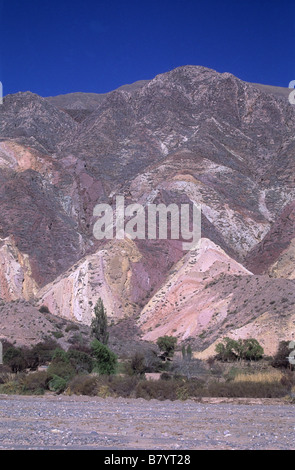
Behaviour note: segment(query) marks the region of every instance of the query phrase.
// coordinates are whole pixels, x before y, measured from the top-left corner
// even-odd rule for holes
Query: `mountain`
[[[45,304],[52,314],[85,324],[90,324],[94,303],[102,296],[111,322],[132,325],[143,340],[154,341],[163,334],[174,334],[182,341],[190,341],[199,354],[211,354],[215,343],[224,336],[259,338],[267,353],[272,354],[281,339],[294,339],[294,273],[295,109],[288,101],[288,89],[244,82],[229,73],[222,73],[200,66],[183,66],[149,80],[136,82],[105,94],[79,93],[43,98],[29,92],[6,96],[0,110],[0,242],[0,296],[4,302],[24,300],[38,307]],[[97,240],[93,234],[94,222],[93,208],[100,202],[115,206],[116,195],[123,195],[127,204],[185,204],[193,202],[202,206],[202,237],[197,248],[183,252],[181,240]]]

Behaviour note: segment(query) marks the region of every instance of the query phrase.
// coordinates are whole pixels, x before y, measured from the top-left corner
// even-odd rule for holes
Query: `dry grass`
[[[234,381],[234,382],[261,383],[269,383],[280,382],[283,376],[282,372],[278,370],[272,370],[274,371],[258,372],[257,372],[253,374],[246,374],[240,373],[235,376]]]

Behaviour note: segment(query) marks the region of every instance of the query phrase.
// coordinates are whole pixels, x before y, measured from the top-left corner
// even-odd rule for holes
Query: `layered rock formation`
[[[144,339],[155,341],[161,334],[174,334],[182,341],[193,341],[196,350],[210,352],[215,342],[225,334],[259,337],[269,353],[274,351],[279,340],[293,338],[294,220],[295,169],[294,154],[295,109],[287,99],[287,90],[246,83],[228,73],[221,74],[204,67],[185,66],[103,95],[77,93],[57,97],[43,98],[29,92],[6,96],[0,110],[0,238],[0,295],[3,300],[28,299],[37,305],[47,305],[53,314],[89,325],[96,300],[102,296],[111,321],[133,318],[141,330]],[[116,195],[124,195],[127,203],[137,202],[146,207],[151,203],[194,203],[202,205],[202,237],[198,251],[184,252],[180,240],[97,240],[93,235],[93,209],[98,202],[114,205]]]

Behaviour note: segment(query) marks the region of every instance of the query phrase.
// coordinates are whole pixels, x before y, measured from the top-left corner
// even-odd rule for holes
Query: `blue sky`
[[[78,91],[102,93],[112,90],[123,84],[142,79],[148,79],[182,65],[203,65],[221,72],[227,71],[246,81],[284,86],[295,79],[294,44],[295,34],[294,0],[153,0],[146,1],[136,0],[78,0],[0,0],[0,79],[3,84],[4,94],[30,90],[43,96],[48,96]]]

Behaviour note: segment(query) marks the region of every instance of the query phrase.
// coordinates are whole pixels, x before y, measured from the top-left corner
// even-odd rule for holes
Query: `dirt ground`
[[[200,402],[192,401],[164,401],[136,399],[83,397],[79,396],[47,396],[37,397],[0,395],[0,449],[35,449],[39,450],[54,449],[78,449],[157,450],[232,449],[236,450],[295,449],[295,407],[280,400],[263,399],[204,399]]]

